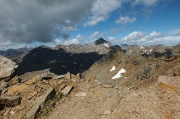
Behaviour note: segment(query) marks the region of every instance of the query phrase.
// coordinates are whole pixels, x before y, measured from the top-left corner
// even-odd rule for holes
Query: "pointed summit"
[[[100,38],[93,43],[96,45],[101,45],[99,44],[110,43],[102,38]]]

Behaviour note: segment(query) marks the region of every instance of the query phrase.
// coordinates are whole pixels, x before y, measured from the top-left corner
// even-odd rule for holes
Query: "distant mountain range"
[[[171,49],[174,47],[169,47],[161,45],[146,47],[148,46],[128,45],[119,46],[117,45],[113,45],[107,41],[102,38],[101,38],[97,40],[92,44],[80,45],[75,45],[73,44],[68,46],[66,45],[59,45],[53,48],[45,46],[40,46],[36,48],[32,49],[20,48],[22,49],[11,49],[4,51],[0,51],[0,55],[2,55],[8,57],[14,61],[19,65],[17,73],[20,75],[25,73],[28,72],[46,69],[50,69],[51,72],[58,74],[64,74],[68,72],[72,73],[73,74],[81,73],[89,69],[93,64],[99,60],[105,55],[109,54],[109,57],[114,57],[110,55],[117,49],[122,49],[127,56],[134,56],[132,57],[141,56],[149,56],[158,57],[165,54],[162,53],[168,54],[172,54]],[[179,48],[177,44],[177,49]],[[168,51],[166,50],[169,49]]]
[[[30,50],[28,54],[24,56],[20,55],[17,55],[17,57],[13,57],[13,60],[19,64],[18,70],[17,73],[19,74],[23,74],[26,72],[36,71],[37,70],[50,69],[50,71],[56,74],[64,74],[68,72],[70,72],[73,74],[81,73],[90,68],[96,61],[100,59],[112,49],[113,47],[110,43],[101,38],[101,39],[96,40],[94,44],[86,45],[71,45],[67,46],[63,45],[59,45],[53,48],[52,48],[45,46],[41,46],[37,48]],[[18,59],[22,58],[22,60]],[[98,44],[95,43],[98,42]]]
[[[30,48],[20,48],[18,49],[9,49],[4,51],[0,51],[0,55],[7,57],[12,56],[18,55],[26,52],[30,51]]]

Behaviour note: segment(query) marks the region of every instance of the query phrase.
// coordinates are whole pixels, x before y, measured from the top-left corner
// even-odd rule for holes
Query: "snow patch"
[[[122,68],[114,77],[111,78],[113,79],[117,79],[123,76],[120,74],[125,73],[126,73],[126,70]]]
[[[144,49],[144,47],[142,46],[140,46],[140,49]]]
[[[114,65],[111,70],[110,71],[110,72],[115,70],[116,69]]]
[[[104,46],[108,48],[110,47],[108,43],[104,43]]]

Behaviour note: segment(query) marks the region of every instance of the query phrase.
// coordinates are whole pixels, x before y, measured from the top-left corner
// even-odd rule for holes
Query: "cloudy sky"
[[[11,48],[30,47],[36,46],[44,44],[50,46],[54,46],[58,44],[63,44],[67,45],[72,44],[86,44],[91,43],[101,37],[109,41],[113,44],[126,44],[151,45],[155,44],[170,45],[175,45],[180,43],[180,1],[178,0],[0,0],[0,50]]]

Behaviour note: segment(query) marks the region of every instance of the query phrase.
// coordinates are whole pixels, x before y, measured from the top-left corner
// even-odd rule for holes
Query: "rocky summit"
[[[32,49],[27,52],[8,57],[0,56],[0,119],[81,119],[150,119],[179,119],[180,117],[180,45],[168,47],[163,45],[151,46],[131,46],[127,45],[121,46],[114,46],[102,39],[98,39],[95,43],[88,45],[71,45],[69,46],[59,45],[53,48],[42,46]]]

